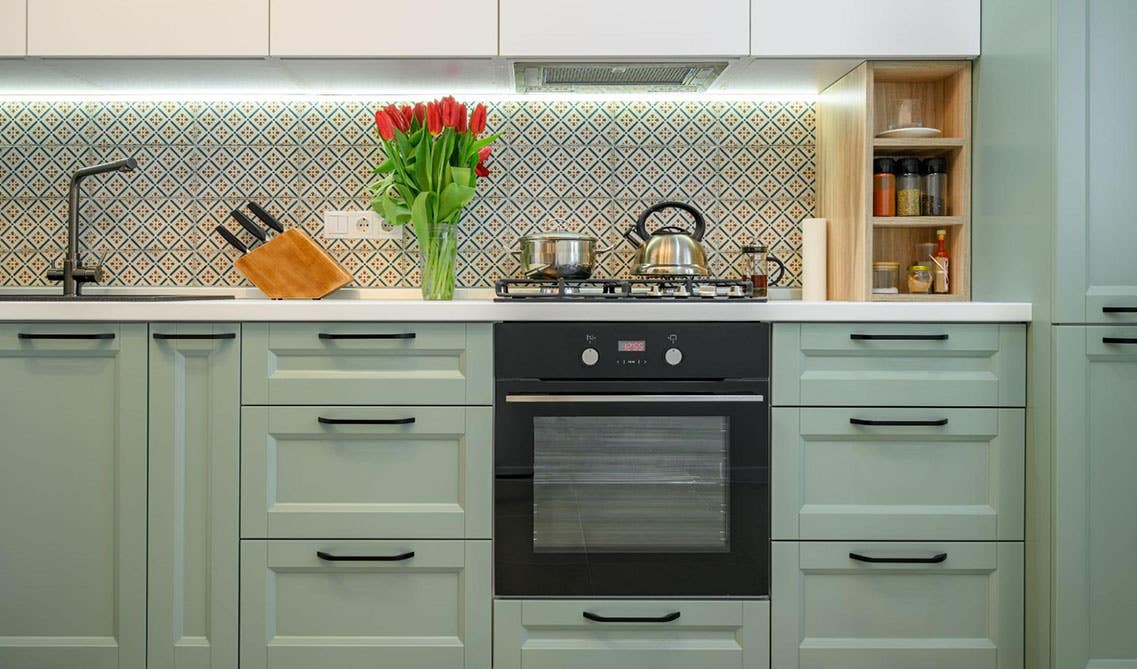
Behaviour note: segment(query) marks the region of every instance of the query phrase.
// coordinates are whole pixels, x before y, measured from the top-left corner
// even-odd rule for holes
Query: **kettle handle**
[[[702,241],[706,226],[705,220],[701,212],[693,206],[687,203],[675,201],[665,201],[656,204],[645,210],[637,220],[635,230],[637,235],[646,241],[650,236],[646,229],[646,221],[650,215],[659,211],[672,208],[684,210],[693,217],[695,224],[695,229],[691,236],[697,243]]]

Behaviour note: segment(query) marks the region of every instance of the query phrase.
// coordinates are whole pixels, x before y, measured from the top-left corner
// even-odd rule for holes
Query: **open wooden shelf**
[[[964,216],[894,216],[892,217],[871,217],[872,225],[877,228],[884,227],[908,227],[931,228],[945,228],[964,225]]]

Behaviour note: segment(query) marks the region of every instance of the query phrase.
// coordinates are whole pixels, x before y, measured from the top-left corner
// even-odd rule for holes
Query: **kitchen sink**
[[[29,302],[142,302],[175,301],[228,300],[236,299],[231,295],[178,295],[146,294],[105,294],[70,296],[59,294],[0,294],[0,302],[8,301]]]

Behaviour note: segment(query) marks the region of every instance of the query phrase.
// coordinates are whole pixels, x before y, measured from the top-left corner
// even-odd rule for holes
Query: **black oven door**
[[[769,417],[766,382],[594,382],[499,382],[495,426],[495,595],[509,597],[760,597],[769,595]]]

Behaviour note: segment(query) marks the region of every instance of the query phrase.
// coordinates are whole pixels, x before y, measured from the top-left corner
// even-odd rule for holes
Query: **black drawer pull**
[[[413,424],[417,421],[415,417],[388,419],[346,419],[330,418],[319,416],[317,419],[319,423],[329,425],[404,425]]]
[[[534,472],[524,472],[522,473],[500,473],[495,475],[495,478],[499,480],[529,480],[534,479]]]
[[[945,341],[949,339],[949,334],[924,335],[916,334],[881,334],[879,335],[854,333],[850,335],[850,339],[855,340],[905,341]]]
[[[319,338],[325,340],[406,340],[416,339],[416,333],[412,332],[408,333],[364,333],[360,334],[350,333],[346,334],[324,333],[322,332],[318,334]]]
[[[849,418],[850,424],[864,426],[945,426],[950,422],[948,418],[932,420],[874,420],[855,418]]]
[[[1108,337],[1102,337],[1102,343],[1107,344],[1137,344],[1137,338]]]
[[[663,623],[675,621],[680,618],[681,612],[677,611],[657,617],[612,617],[599,615],[585,610],[582,614],[584,618],[595,622],[608,623]]]
[[[1107,306],[1102,308],[1102,313],[1137,313],[1137,307],[1120,306]]]
[[[853,552],[849,552],[849,558],[860,562],[873,563],[904,564],[936,564],[944,562],[947,558],[947,553],[939,553],[926,558],[911,557],[872,557]]]
[[[378,561],[382,562],[391,561],[402,561],[415,557],[415,551],[409,551],[404,553],[393,555],[336,555],[322,551],[317,551],[316,555],[319,559],[327,561]]]
[[[18,334],[18,338],[22,340],[114,340],[116,335],[113,333],[21,333]]]
[[[183,334],[173,333],[154,333],[153,338],[157,340],[228,340],[236,338],[236,333],[187,333]]]

